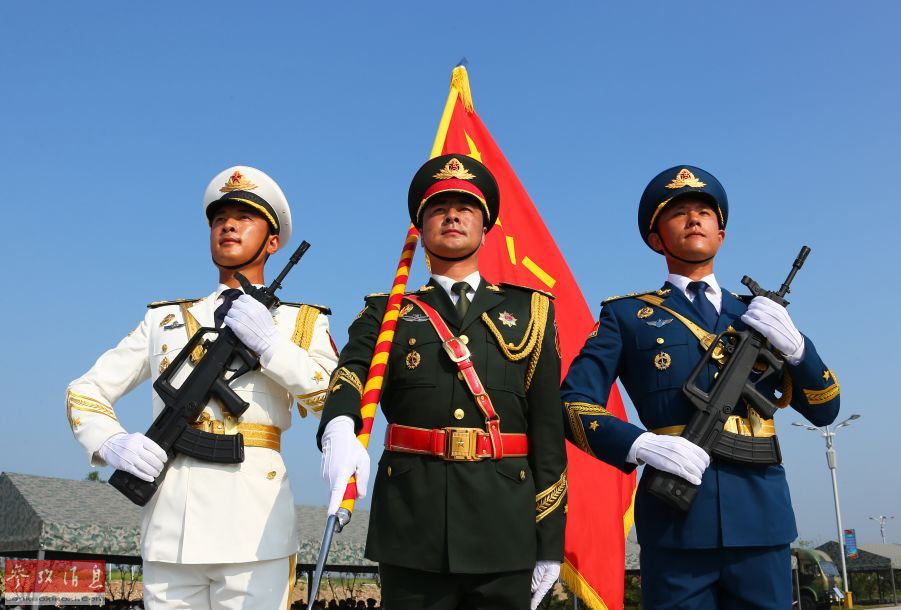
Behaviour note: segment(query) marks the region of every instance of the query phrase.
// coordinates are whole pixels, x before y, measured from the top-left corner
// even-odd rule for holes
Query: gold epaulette
[[[621,299],[654,294],[660,296],[665,296],[669,294],[671,290],[669,287],[660,289],[638,292],[631,292],[624,295],[610,296],[603,300],[600,304],[603,306],[610,302]]]
[[[519,285],[505,282],[501,282],[500,285],[506,287],[510,287],[519,289],[531,292],[536,292],[548,297],[553,300],[555,297],[552,293],[539,289],[534,288],[527,286]]]
[[[150,309],[158,308],[158,307],[170,305],[177,305],[194,303],[203,300],[200,298],[195,298],[191,299],[178,299],[167,301],[156,301],[149,304],[146,306]]]
[[[280,304],[299,308],[304,306],[314,308],[327,315],[331,315],[332,313],[331,309],[327,306],[316,304],[293,302],[280,301]]]

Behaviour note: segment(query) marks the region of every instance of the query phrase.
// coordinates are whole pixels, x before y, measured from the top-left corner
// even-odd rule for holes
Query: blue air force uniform
[[[703,476],[697,497],[687,514],[670,507],[646,492],[639,483],[635,503],[636,526],[642,554],[644,608],[788,607],[790,598],[789,543],[796,538],[797,532],[784,470],[781,464],[760,465],[734,462],[714,457]],[[581,449],[629,474],[637,465],[629,450],[645,429],[611,415],[604,408],[617,377],[633,401],[642,425],[651,433],[679,435],[695,411],[681,388],[706,351],[697,335],[747,328],[739,317],[748,309],[748,299],[718,288],[714,276],[708,276],[718,316],[712,328],[683,287],[689,278],[671,275],[659,290],[604,300],[598,324],[569,370],[562,389],[567,437]],[[833,373],[822,361],[812,341],[804,336],[803,357],[795,364],[787,363],[783,377],[760,389],[781,406],[791,406],[816,426],[831,424],[839,411],[839,386]],[[742,401],[726,425],[727,432],[770,439],[776,444],[774,421],[762,419]],[[703,389],[709,389],[719,366],[710,360],[698,382]],[[741,589],[730,593],[738,600],[727,604],[717,597],[717,588]]]

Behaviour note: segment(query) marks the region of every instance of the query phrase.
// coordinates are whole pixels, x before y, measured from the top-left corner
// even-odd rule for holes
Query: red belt
[[[451,427],[435,429],[429,429],[392,424],[388,425],[384,447],[390,451],[431,455],[450,461],[477,461],[492,457],[492,440],[489,434],[478,428],[465,428]],[[528,442],[526,433],[500,433],[503,457],[523,457],[528,455]]]

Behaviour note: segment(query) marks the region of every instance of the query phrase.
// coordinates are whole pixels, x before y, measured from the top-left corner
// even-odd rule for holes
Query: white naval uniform
[[[259,447],[245,447],[245,462],[238,464],[217,464],[179,455],[170,461],[163,484],[142,512],[141,550],[144,561],[183,564],[230,564],[286,558],[297,552],[298,542],[294,512],[294,499],[282,457],[276,450]],[[198,326],[213,327],[217,299],[225,286],[220,285],[218,291],[198,301],[151,306],[139,326],[115,347],[103,354],[89,371],[68,385],[67,410],[74,435],[85,449],[93,465],[104,465],[97,452],[102,444],[113,434],[126,432],[119,423],[112,407],[118,399],[147,379],[155,380],[178,353]],[[278,332],[287,337],[260,370],[247,373],[230,385],[239,396],[251,404],[239,422],[274,426],[284,431],[290,427],[292,407],[296,399],[302,415],[309,409],[319,416],[337,355],[328,332],[328,319],[317,307],[282,304],[272,313]],[[204,409],[213,420],[225,421],[222,406],[214,399]],[[152,391],[153,418],[162,411],[163,401]],[[175,375],[175,384],[190,373],[190,365]]]

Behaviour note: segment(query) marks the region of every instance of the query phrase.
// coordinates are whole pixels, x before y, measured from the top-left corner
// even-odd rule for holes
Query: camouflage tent
[[[140,563],[140,509],[107,484],[89,481],[78,481],[12,473],[0,473],[0,556],[17,557],[43,557],[49,559],[101,558],[113,563]],[[351,522],[334,540],[329,557],[329,569],[336,571],[373,571],[375,565],[363,557],[369,514],[365,511],[356,511]],[[326,518],[324,507],[296,506],[296,516],[300,538],[299,567],[315,564]]]

